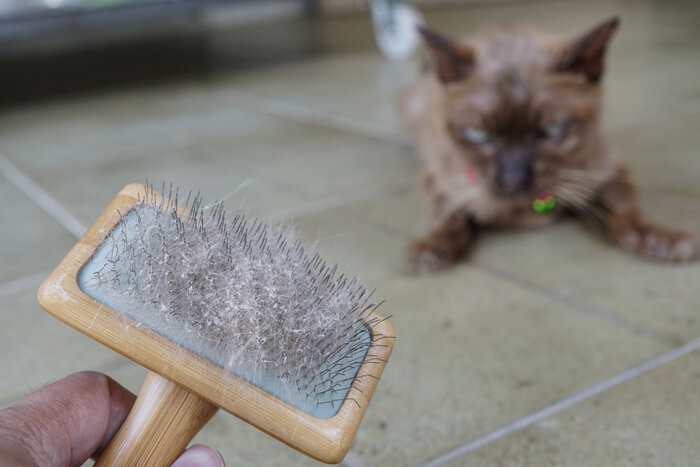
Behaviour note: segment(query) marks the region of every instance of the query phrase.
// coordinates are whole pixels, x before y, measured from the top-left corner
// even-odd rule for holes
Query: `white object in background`
[[[369,7],[374,28],[376,42],[383,55],[390,60],[395,61],[405,60],[411,57],[417,49],[420,41],[417,26],[424,23],[424,19],[420,12],[414,7],[394,0],[369,0]]]

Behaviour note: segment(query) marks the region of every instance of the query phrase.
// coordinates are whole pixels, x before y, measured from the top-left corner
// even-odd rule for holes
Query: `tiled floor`
[[[700,310],[700,264],[668,266],[645,263],[614,250],[573,222],[527,233],[497,233],[482,239],[470,262],[433,278],[408,276],[401,258],[406,242],[426,229],[414,188],[418,167],[394,111],[395,91],[415,73],[415,65],[386,63],[368,44],[366,16],[324,19],[316,32],[329,51],[301,59],[153,86],[36,103],[0,113],[0,195],[7,201],[0,236],[0,368],[0,405],[4,406],[38,386],[73,371],[89,368],[106,372],[136,392],[145,371],[47,316],[35,301],[36,286],[75,242],[75,230],[90,224],[119,189],[131,181],[168,180],[203,191],[209,199],[228,197],[227,206],[274,219],[294,219],[308,244],[318,240],[321,253],[361,276],[387,301],[383,312],[392,314],[398,333],[397,346],[355,441],[347,465],[592,465],[698,465],[700,454]],[[639,179],[645,208],[658,220],[686,226],[700,235],[700,159],[696,145],[700,111],[700,6],[690,1],[585,2],[561,0],[443,8],[426,12],[430,23],[456,33],[490,22],[524,22],[560,32],[580,30],[616,12],[624,19],[610,55],[605,130]],[[231,465],[306,465],[311,461],[228,414],[219,413],[195,440],[217,447]],[[55,212],[60,205],[77,221],[67,231],[65,218]]]

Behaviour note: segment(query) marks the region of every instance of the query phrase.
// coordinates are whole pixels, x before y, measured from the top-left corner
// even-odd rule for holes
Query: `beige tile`
[[[680,64],[672,63],[668,60],[658,60],[654,57],[647,57],[644,61],[661,62],[656,73],[646,71],[648,65],[632,66],[629,61],[621,60],[617,63],[611,63],[610,72],[606,78],[604,87],[605,91],[603,114],[603,127],[606,132],[637,130],[642,132],[644,128],[652,128],[662,123],[683,120],[689,115],[699,114],[697,101],[700,88],[693,77],[697,75],[698,67],[689,65],[698,60],[694,53],[686,53],[680,60]],[[656,53],[662,58],[673,54],[667,50]],[[616,58],[613,54],[611,61]]]
[[[458,460],[454,465],[541,466],[598,466],[605,465],[628,466],[689,466],[697,464],[700,420],[695,409],[700,403],[700,354],[695,352],[638,377],[528,428],[486,446]]]
[[[651,27],[657,40],[671,46],[677,47],[691,46],[697,43],[698,37],[697,33],[700,23],[698,13],[700,10],[700,5],[696,2],[685,0],[674,0],[676,1],[660,3],[653,1],[647,3],[653,21]]]
[[[357,215],[376,225],[389,231],[394,231],[401,237],[396,240],[407,242],[409,238],[419,238],[427,233],[428,225],[423,205],[418,192],[418,184],[414,183],[401,190],[385,195],[380,198],[351,204],[349,208]]]
[[[318,252],[331,265],[338,264],[341,271],[352,276],[356,275],[370,288],[374,288],[381,280],[404,273],[403,256],[404,241],[391,232],[372,225],[351,211],[343,209],[334,209],[317,213],[296,217],[293,221],[304,244]]]
[[[599,378],[661,351],[662,345],[644,338],[637,337],[591,318],[562,310],[539,298],[467,268],[463,268],[450,277],[396,281],[381,287],[381,295],[390,299],[383,312],[393,314],[400,338],[398,345],[355,443],[356,453],[372,465],[403,464],[423,459],[522,413],[543,405]],[[22,310],[28,324],[9,323],[8,335],[1,340],[10,347],[4,353],[11,381],[21,378],[22,388],[33,389],[49,379],[57,379],[71,372],[91,368],[105,372],[136,393],[145,372],[135,364],[125,363],[122,358],[39,311],[34,315]],[[273,465],[304,465],[310,463],[304,457],[227,414],[219,414],[195,440],[218,448],[230,463]],[[38,342],[23,337],[21,345],[10,336],[27,335],[26,325],[31,324]],[[39,379],[22,377],[27,366]],[[43,360],[47,365],[35,366],[47,355],[61,356]],[[6,310],[21,309],[11,300]]]
[[[691,115],[681,115],[669,121],[644,124],[625,130],[611,132],[610,138],[612,147],[622,155],[640,185],[642,191],[654,188],[672,192],[700,197],[700,188],[697,182],[697,175],[700,171],[700,160],[697,156],[696,132],[700,122],[700,107],[698,113]]]
[[[312,199],[291,185],[265,179],[237,162],[242,154],[253,152],[270,129],[285,128],[284,122],[249,112],[233,105],[230,99],[223,100],[210,96],[191,86],[184,89],[176,87],[156,90],[125,91],[111,95],[81,99],[61,105],[51,104],[4,117],[0,122],[0,143],[14,163],[88,226],[121,187],[132,182],[142,182],[147,178],[157,185],[164,181],[202,192],[208,201],[230,196],[229,209],[241,208],[254,215],[266,215],[293,207]],[[99,128],[84,124],[83,113],[106,123]],[[278,147],[286,145],[291,141],[278,141]],[[291,123],[295,130],[301,125]]]
[[[74,243],[75,239],[56,222],[46,214],[22,193],[0,176],[0,196],[4,202],[2,226],[0,230],[0,284],[20,279],[24,277],[44,272],[48,275],[62,257]]]
[[[206,146],[206,141],[224,134],[232,139],[265,126],[268,122],[265,118],[241,108],[231,98],[223,99],[211,96],[190,85],[186,87],[171,87],[139,89],[77,99],[66,102],[48,104],[5,114],[0,117],[0,150],[21,168],[34,174],[50,174],[70,169],[108,165],[116,161],[146,157],[153,153],[177,152],[185,149],[195,156]],[[235,146],[228,149],[232,154],[235,150]]]
[[[695,285],[700,277],[700,263],[696,262],[680,265],[651,263],[634,257],[607,244],[602,238],[572,220],[540,230],[525,232],[505,232],[487,241],[477,243],[472,260],[577,302],[584,307],[591,305],[604,313],[612,313],[610,319],[621,319],[631,326],[637,324],[677,343],[683,342],[700,335],[700,320],[697,313],[698,294]],[[654,192],[645,194],[642,203],[650,217],[669,225],[685,226],[700,236],[700,206],[695,198],[686,198]]]
[[[241,137],[226,137],[207,141],[205,150],[220,154],[228,148],[236,148],[232,155],[233,160],[270,180],[316,198],[346,194],[350,197],[367,190],[378,191],[412,181],[417,165],[410,153],[400,146],[349,133],[302,123],[269,118],[266,125]]]
[[[210,93],[192,91],[175,100],[179,105],[162,103],[163,97],[141,96],[142,105],[132,92],[121,99],[86,100],[83,105],[87,112],[96,106],[109,116],[111,109],[133,117],[119,116],[109,128],[81,133],[78,119],[73,134],[60,125],[56,130],[53,123],[37,124],[34,131],[7,137],[8,153],[17,165],[88,225],[118,189],[127,183],[148,178],[157,184],[164,180],[202,191],[210,199],[227,197],[245,182],[253,182],[232,199],[228,206],[235,208],[242,203],[243,208],[257,215],[293,211],[295,207],[331,196],[338,198],[333,204],[342,204],[345,195],[350,199],[372,197],[373,193],[392,189],[413,177],[416,163],[401,147],[373,139],[308,124],[259,115],[225,103],[227,92],[222,90],[221,100]],[[57,145],[54,141],[61,132],[66,143]],[[166,107],[163,111],[153,110],[150,104]]]
[[[326,55],[241,73],[233,73],[218,83],[213,84],[213,88],[236,88],[246,93],[273,101],[277,100],[293,105],[347,118],[362,124],[370,124],[390,135],[400,134],[401,125],[395,110],[396,95],[399,89],[416,75],[417,67],[412,63],[396,63],[388,62],[375,52],[340,55]]]
[[[77,168],[33,176],[36,182],[87,226],[91,225],[97,217],[122,187],[133,182],[144,182],[147,177],[160,191],[163,180],[185,190],[201,191],[207,203],[226,198],[226,205],[230,210],[241,209],[251,216],[266,216],[277,211],[291,208],[310,200],[308,196],[284,189],[241,166],[225,154],[212,154],[200,151],[193,145],[176,148],[160,148],[144,154],[139,151],[134,152],[127,160],[117,160],[111,163],[93,167]]]
[[[3,370],[3,376],[0,380],[0,399],[8,402],[6,397],[15,397],[38,388],[42,385],[59,379],[73,372],[100,367],[118,358],[116,353],[62,323],[41,309],[36,299],[36,290],[33,289],[3,296],[3,306],[0,312],[0,366]]]
[[[14,154],[21,155],[24,163],[38,167],[58,166],[67,162],[66,158],[77,150],[90,149],[89,146],[79,146],[87,139],[91,139],[109,130],[108,122],[104,115],[97,115],[86,111],[82,102],[76,103],[69,101],[56,101],[52,102],[42,102],[5,111],[0,114],[0,151],[9,158]],[[76,152],[84,160],[89,158],[92,151],[86,153]]]
[[[427,277],[402,277],[379,286],[377,295],[388,299],[383,312],[391,315],[397,330],[396,346],[355,441],[354,451],[370,465],[413,465],[446,451],[531,411],[541,408],[582,388],[663,351],[667,346],[649,338],[636,335],[597,317],[585,315],[470,267],[464,266],[449,273]]]

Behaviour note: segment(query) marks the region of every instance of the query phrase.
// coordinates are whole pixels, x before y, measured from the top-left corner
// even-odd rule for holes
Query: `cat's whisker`
[[[606,184],[615,183],[614,174],[606,170],[593,170],[571,169],[562,169],[557,174],[560,180],[568,182],[573,182],[578,184],[590,186],[590,188],[595,190],[599,189],[601,185]]]
[[[614,176],[615,172],[608,169],[584,168],[564,168],[559,170],[559,173],[564,174],[582,175],[587,176],[605,177],[609,177]]]
[[[563,188],[583,194],[594,194],[597,190],[589,186],[581,184],[568,182],[566,183],[561,183]]]
[[[584,220],[590,219],[595,220],[603,224],[606,224],[610,214],[610,212],[604,204],[594,203],[587,200],[583,202],[579,199],[572,201],[571,197],[568,200],[572,205],[573,211],[579,214],[579,217]],[[564,204],[568,201],[565,195]]]
[[[576,207],[579,207],[589,203],[595,195],[595,192],[574,184],[565,184],[561,183],[554,189],[554,196],[562,202],[570,204]]]
[[[604,209],[602,209],[596,205],[585,203],[580,204],[578,203],[571,203],[570,206],[573,213],[583,222],[591,225],[594,227],[598,228],[606,223],[607,216]]]

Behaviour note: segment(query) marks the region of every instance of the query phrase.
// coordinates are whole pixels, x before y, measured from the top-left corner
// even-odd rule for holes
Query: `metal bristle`
[[[361,365],[377,363],[371,348],[382,345],[383,336],[368,337],[365,321],[373,306],[369,301],[372,295],[356,278],[339,274],[337,266],[330,266],[317,254],[309,255],[290,229],[277,226],[269,226],[258,220],[249,220],[240,213],[228,216],[221,201],[206,207],[200,194],[187,193],[185,197],[177,188],[163,184],[162,189],[167,191],[170,200],[165,201],[150,186],[130,213],[119,213],[123,220],[133,213],[130,229],[108,237],[109,246],[106,264],[95,274],[95,280],[130,298],[135,306],[154,303],[163,323],[216,349],[228,370],[242,363],[253,368],[253,374],[271,373],[285,385],[293,386],[316,404],[336,404],[352,397],[353,381],[370,375],[362,374]],[[178,207],[177,201],[185,198],[184,209]]]

